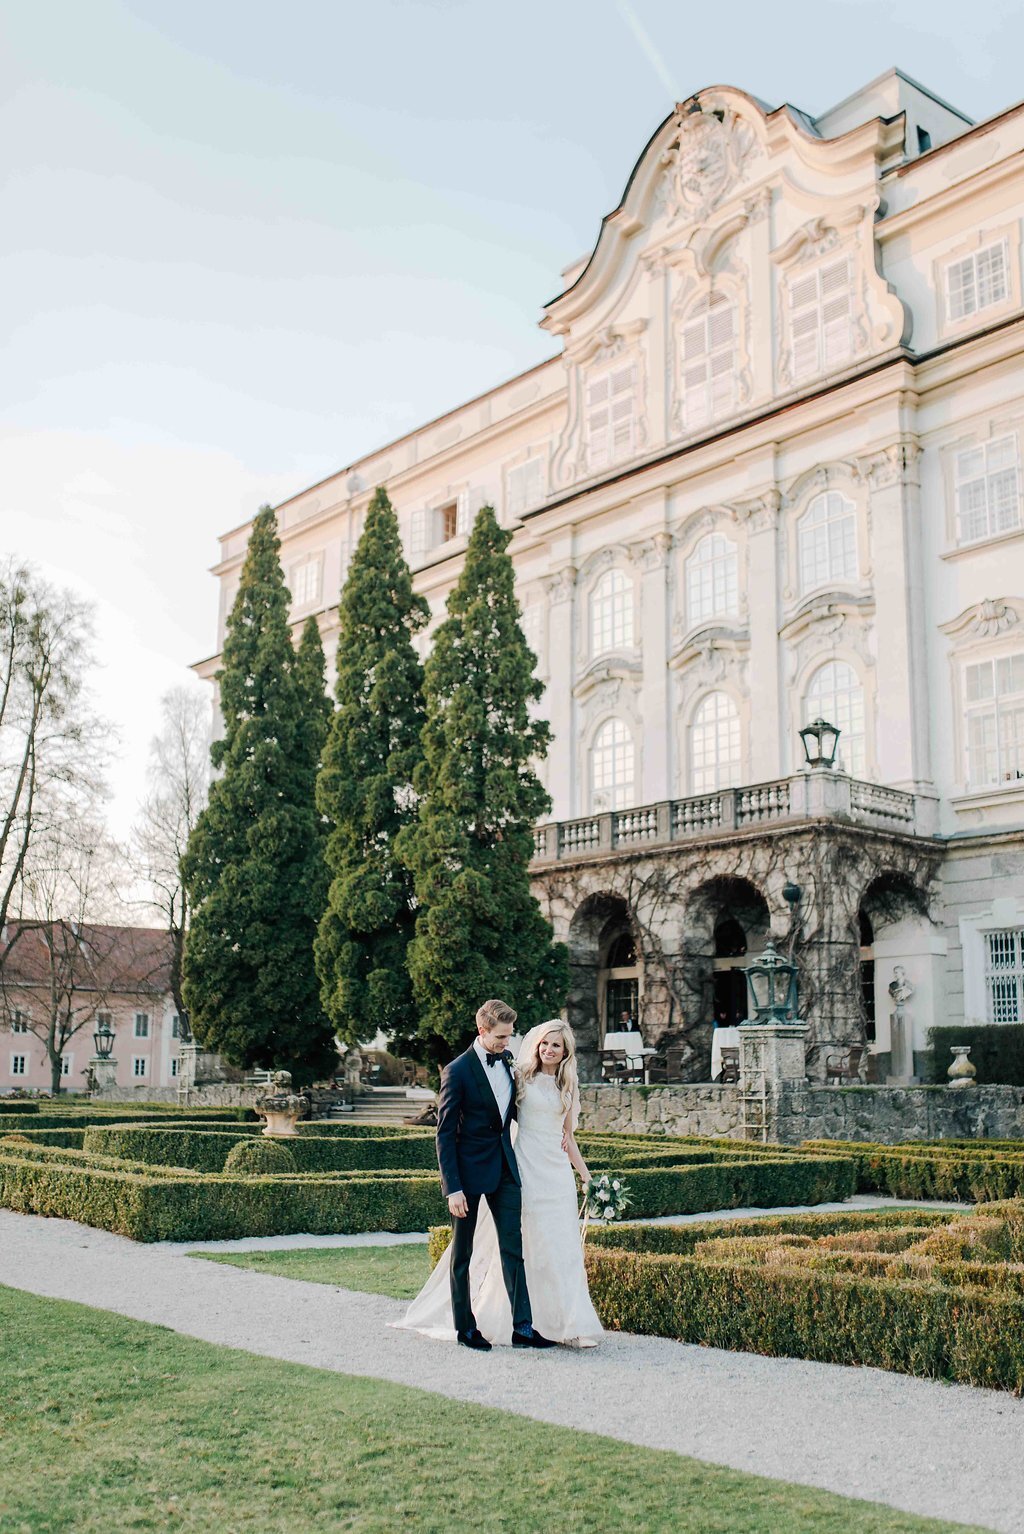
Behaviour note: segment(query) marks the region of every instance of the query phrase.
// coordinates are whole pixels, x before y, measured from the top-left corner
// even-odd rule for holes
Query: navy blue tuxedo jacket
[[[509,1065],[502,1061],[493,1066],[485,1066],[472,1046],[444,1069],[439,1095],[436,1140],[444,1196],[460,1191],[470,1196],[490,1194],[498,1188],[506,1164],[517,1185],[520,1179],[510,1135],[511,1124],[516,1114],[514,1083],[508,1110],[503,1120],[487,1075],[488,1070],[510,1071]]]

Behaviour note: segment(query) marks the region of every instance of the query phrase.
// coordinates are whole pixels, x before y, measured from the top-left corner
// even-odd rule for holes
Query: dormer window
[[[820,265],[809,273],[791,278],[788,292],[793,363],[793,380],[797,382],[840,367],[849,361],[853,353],[851,273],[849,258],[845,257]]]
[[[682,381],[684,422],[687,430],[693,430],[730,414],[735,405],[736,351],[736,323],[735,308],[723,295],[712,293],[699,304],[682,329]]]
[[[637,373],[636,364],[631,362],[589,376],[586,385],[585,427],[588,469],[592,472],[632,456],[635,450]]]

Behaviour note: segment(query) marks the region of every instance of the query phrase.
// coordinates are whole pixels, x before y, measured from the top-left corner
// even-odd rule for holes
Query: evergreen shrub
[[[244,1175],[262,1175],[278,1173],[293,1173],[298,1170],[296,1160],[288,1146],[279,1141],[261,1137],[243,1139],[235,1143],[228,1152],[224,1164],[224,1171]]]
[[[966,1045],[970,1047],[970,1061],[975,1067],[977,1084],[999,1084],[1024,1086],[1024,1025],[963,1025],[934,1027],[928,1032],[929,1050],[923,1054],[923,1074],[926,1083],[947,1084],[947,1071],[953,1060],[952,1046]]]

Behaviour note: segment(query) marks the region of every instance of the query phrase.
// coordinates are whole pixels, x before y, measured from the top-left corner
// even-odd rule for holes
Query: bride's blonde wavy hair
[[[572,1113],[574,1122],[578,1115],[579,1093],[575,1038],[571,1027],[559,1018],[538,1025],[529,1031],[520,1047],[516,1061],[517,1101],[521,1101],[525,1093],[526,1084],[541,1071],[540,1044],[549,1034],[557,1034],[563,1043],[564,1053],[555,1073],[555,1078],[565,1113]]]

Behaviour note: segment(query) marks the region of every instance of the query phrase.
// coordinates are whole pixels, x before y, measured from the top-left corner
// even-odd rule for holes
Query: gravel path
[[[704,1349],[660,1339],[613,1334],[594,1352],[515,1353],[505,1349],[483,1356],[386,1328],[404,1309],[401,1302],[193,1260],[169,1243],[149,1247],[74,1223],[0,1211],[0,1283],[46,1296],[78,1301],[214,1342],[298,1363],[415,1386],[452,1397],[764,1475],[1012,1534],[1024,1534],[1024,1402],[1004,1394],[860,1369]]]

